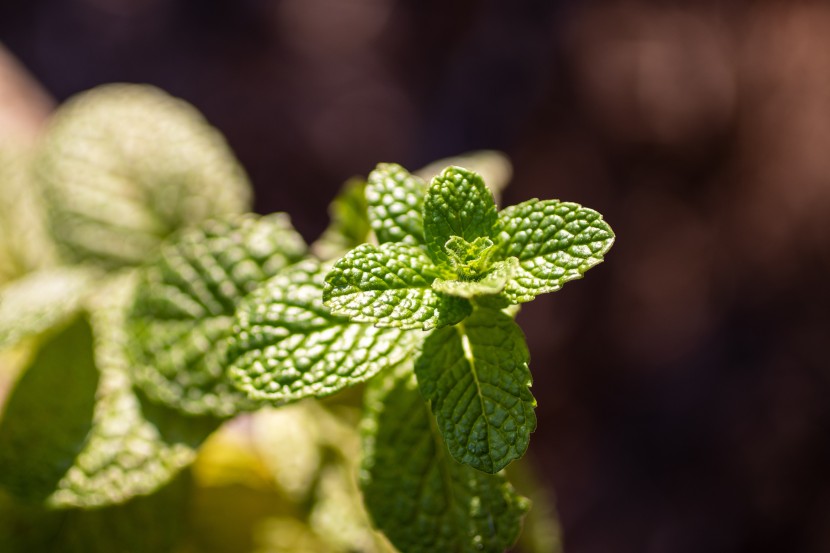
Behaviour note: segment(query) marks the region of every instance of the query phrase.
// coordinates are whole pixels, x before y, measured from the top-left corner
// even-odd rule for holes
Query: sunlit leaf
[[[57,110],[49,126],[34,164],[34,175],[48,204],[52,234],[67,260],[93,262],[109,268],[137,264],[152,258],[165,238],[178,229],[195,225],[209,218],[241,213],[249,209],[251,192],[247,179],[222,136],[190,105],[150,86],[117,84],[103,86],[75,96]]]

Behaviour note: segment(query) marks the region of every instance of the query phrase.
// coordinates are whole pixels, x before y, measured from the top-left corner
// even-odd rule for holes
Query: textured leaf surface
[[[48,203],[52,233],[68,260],[93,262],[109,267],[138,264],[153,257],[164,238],[180,228],[194,225],[209,218],[248,211],[251,193],[247,179],[221,135],[191,106],[152,87],[133,85],[107,85],[76,96],[59,109],[52,120],[35,163],[35,176]]]
[[[431,289],[431,283],[438,274],[430,259],[421,248],[401,243],[388,243],[377,246],[365,244],[353,250],[338,261],[326,277],[324,302],[334,314],[348,317],[355,322],[373,323],[378,326],[412,329],[419,328],[427,329],[453,324],[467,316],[471,308],[466,299],[449,296]]]
[[[493,237],[498,217],[492,195],[478,174],[459,167],[449,167],[431,181],[424,204],[424,229],[425,241],[430,255],[436,262],[449,264],[449,258],[444,246],[455,236],[462,238],[471,244],[479,237]]]
[[[25,337],[45,331],[67,320],[77,313],[94,282],[95,274],[88,270],[68,267],[41,271],[30,274],[3,287],[0,291],[0,349],[12,346]]]
[[[504,153],[493,150],[473,151],[435,161],[413,173],[427,182],[429,182],[448,166],[456,166],[463,167],[480,175],[498,204],[502,192],[507,186],[512,177],[513,169],[510,160]]]
[[[3,484],[21,498],[53,508],[96,507],[121,503],[137,495],[147,495],[168,482],[195,457],[194,448],[219,424],[217,420],[182,416],[172,412],[161,413],[157,408],[148,410],[134,393],[128,375],[124,346],[126,337],[123,324],[124,312],[132,287],[120,282],[104,289],[105,303],[96,307],[92,316],[92,331],[84,319],[80,319],[43,348],[16,388],[0,427],[0,462]]]
[[[539,294],[558,290],[568,281],[581,278],[586,271],[601,261],[614,242],[614,233],[598,212],[573,203],[534,199],[507,208],[499,214],[501,232],[499,236],[502,255],[519,258],[519,266],[505,292],[514,302],[527,302]]]
[[[394,328],[378,328],[368,324],[352,323],[347,317],[332,315],[322,302],[325,271],[317,262],[309,260],[284,270],[250,295],[237,310],[228,357],[231,367],[229,373],[238,387],[254,399],[282,403],[309,397],[322,397],[366,380],[381,370],[397,363],[409,354],[415,345],[417,334]]]
[[[402,364],[394,371],[386,372],[371,381],[365,396],[366,413],[362,427],[364,451],[361,482],[366,504],[375,523],[399,550],[412,553],[502,552],[514,543],[521,529],[521,520],[530,504],[516,493],[502,475],[486,474],[457,462],[449,455],[432,417],[419,392],[409,364]]]
[[[209,417],[185,417],[174,411],[146,405],[133,391],[126,351],[126,343],[129,338],[125,330],[124,319],[134,286],[129,280],[123,280],[108,287],[100,297],[91,315],[91,321],[94,334],[94,356],[100,375],[91,429],[73,465],[62,478],[47,502],[50,507],[96,507],[120,503],[137,495],[146,495],[166,484],[181,470],[193,461],[196,448],[221,422]]]
[[[137,382],[150,398],[190,414],[209,414],[222,417],[231,416],[241,409],[253,408],[255,404],[234,386],[226,375],[228,338],[232,332],[233,318],[238,303],[257,286],[303,256],[306,250],[302,239],[291,227],[286,215],[278,214],[260,218],[249,216],[227,222],[213,221],[199,229],[188,231],[163,248],[159,259],[144,272],[130,320],[131,333],[135,336],[133,352]]]
[[[366,190],[366,196],[371,224],[379,243],[396,242],[418,245],[424,243],[423,210],[424,198],[427,187],[424,181],[412,175],[399,165],[388,163],[381,163],[369,174]]]
[[[528,366],[529,356],[522,331],[511,318],[499,311],[478,308],[469,318],[455,326],[436,330],[425,341],[422,353],[416,363],[415,370],[422,395],[430,402],[442,434],[451,454],[459,461],[484,472],[495,473],[525,453],[530,435],[536,425],[534,410],[536,403],[529,390],[531,377]]]
[[[353,178],[346,182],[337,196],[331,203],[329,207],[330,224],[318,240],[314,242],[311,248],[314,254],[321,259],[326,260],[334,259],[341,256],[351,249],[367,241],[371,231],[371,227],[368,216],[368,207],[365,194],[366,183],[363,179]]]

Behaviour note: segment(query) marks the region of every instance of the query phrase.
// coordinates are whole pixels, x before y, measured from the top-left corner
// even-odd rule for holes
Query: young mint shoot
[[[601,262],[614,241],[614,233],[597,212],[572,203],[535,199],[498,211],[492,195],[479,175],[459,167],[448,167],[427,186],[397,166],[383,163],[369,177],[366,191],[370,222],[380,244],[362,244],[337,261],[326,277],[323,299],[333,314],[384,328],[419,329],[429,331],[414,368],[422,395],[430,404],[447,447],[456,460],[484,472],[495,473],[523,455],[536,424],[526,343],[519,326],[498,308],[531,301],[536,295],[560,289],[565,282],[579,278],[590,268]]]

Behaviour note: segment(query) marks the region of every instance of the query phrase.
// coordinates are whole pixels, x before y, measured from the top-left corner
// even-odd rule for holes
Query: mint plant
[[[503,469],[524,455],[536,423],[527,344],[514,318],[520,305],[580,277],[605,257],[615,234],[596,212],[573,203],[534,199],[498,211],[499,177],[488,187],[480,173],[453,164],[424,178],[392,163],[382,163],[365,179],[351,179],[331,205],[332,223],[320,239],[308,246],[283,213],[260,216],[246,212],[250,195],[244,175],[220,137],[193,109],[152,88],[118,85],[92,91],[62,107],[32,160],[30,178],[43,193],[39,205],[60,261],[20,277],[0,290],[0,349],[25,351],[22,373],[0,420],[0,486],[20,501],[49,510],[106,508],[161,493],[194,458],[203,442],[227,419],[280,407],[315,437],[297,441],[310,465],[290,476],[280,473],[289,495],[310,508],[309,520],[331,520],[333,512],[355,511],[349,488],[338,483],[349,469],[349,437],[319,438],[335,411],[305,407],[301,400],[324,399],[352,387],[363,394],[359,483],[369,518],[401,552],[504,551],[516,541],[531,503],[512,488]],[[325,540],[332,551],[390,551],[390,546],[365,530]],[[340,501],[325,500],[325,489],[336,489]],[[368,517],[350,516],[357,528]]]

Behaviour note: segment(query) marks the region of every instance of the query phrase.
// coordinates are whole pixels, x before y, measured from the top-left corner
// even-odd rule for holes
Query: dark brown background
[[[816,2],[646,2],[367,0],[3,0],[0,4],[0,39],[59,100],[106,81],[150,82],[194,103],[228,138],[257,187],[257,211],[287,210],[305,237],[312,240],[325,226],[325,205],[345,178],[368,172],[377,161],[397,161],[413,169],[437,158],[479,148],[504,149],[515,162],[515,179],[504,200],[511,204],[534,196],[577,201],[603,212],[619,237],[606,262],[561,292],[538,299],[520,314],[531,348],[540,426],[530,443],[533,460],[557,496],[567,553],[830,552],[830,292],[830,5]]]

